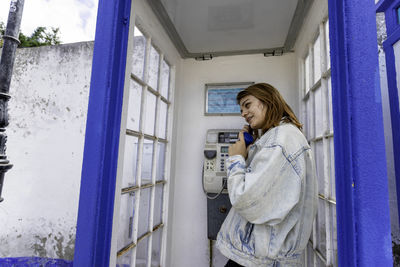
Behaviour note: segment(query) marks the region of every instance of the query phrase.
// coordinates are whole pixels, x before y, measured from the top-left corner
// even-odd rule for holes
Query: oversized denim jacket
[[[228,191],[232,207],[217,236],[217,247],[225,256],[244,266],[302,266],[302,254],[310,236],[314,217],[316,212],[317,195],[315,166],[309,144],[299,129],[291,123],[284,123],[269,130],[249,148],[247,161],[240,155],[230,156],[227,161]]]

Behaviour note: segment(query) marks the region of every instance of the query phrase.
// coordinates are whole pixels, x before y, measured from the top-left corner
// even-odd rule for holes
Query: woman
[[[271,85],[263,83],[253,85],[238,93],[237,100],[241,108],[241,114],[249,125],[244,127],[245,131],[255,130],[255,138],[259,129],[263,135],[247,148],[244,141],[243,132],[239,133],[239,140],[229,147],[229,156],[227,163],[228,190],[232,207],[217,236],[217,246],[223,255],[230,259],[226,266],[303,266],[302,254],[310,236],[312,225],[316,210],[317,196],[315,166],[309,144],[301,131],[302,126],[297,119],[292,110],[277,90]]]

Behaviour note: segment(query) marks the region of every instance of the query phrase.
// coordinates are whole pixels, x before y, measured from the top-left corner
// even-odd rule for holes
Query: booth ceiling
[[[290,51],[293,47],[305,15],[310,6],[312,0],[147,0],[177,48],[183,58],[210,55],[214,56],[259,53],[270,54]]]

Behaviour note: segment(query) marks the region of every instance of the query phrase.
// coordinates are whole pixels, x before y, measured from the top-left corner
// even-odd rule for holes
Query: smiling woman
[[[217,246],[223,255],[230,259],[226,266],[236,266],[240,264],[246,266],[302,266],[303,262],[302,256],[311,233],[313,221],[316,213],[317,194],[315,165],[310,147],[301,130],[301,125],[292,110],[277,90],[272,85],[261,83],[250,86],[238,94],[237,99],[241,108],[241,114],[249,125],[244,125],[244,131],[261,130],[263,135],[246,149],[243,133],[240,133],[239,141],[229,147],[229,157],[227,161],[228,192],[232,207],[221,228],[217,238]]]

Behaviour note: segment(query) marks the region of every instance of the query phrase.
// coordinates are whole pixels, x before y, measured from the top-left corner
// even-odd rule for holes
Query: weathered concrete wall
[[[12,97],[9,103],[10,124],[7,128],[8,139],[7,144],[7,155],[14,167],[6,174],[3,191],[4,200],[0,205],[0,257],[27,257],[34,256],[56,258],[73,259],[82,159],[93,46],[93,42],[86,42],[47,47],[18,49],[10,92]]]

